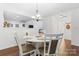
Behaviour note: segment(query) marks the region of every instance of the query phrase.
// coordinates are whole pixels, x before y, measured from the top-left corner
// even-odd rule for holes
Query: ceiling
[[[7,11],[3,14],[5,14],[5,19],[15,20],[15,19],[19,20],[23,20],[26,21],[30,20],[32,16],[36,15],[36,11],[35,13],[36,8],[36,4],[34,3],[25,3],[27,4],[23,3],[5,3],[2,5],[6,7],[3,9],[7,10],[11,10],[12,8],[12,11],[10,12],[8,11],[7,13]],[[57,13],[69,11],[79,8],[79,4],[77,3],[38,3],[39,14],[40,14],[42,18],[44,18],[57,14]],[[21,14],[22,12],[22,16]],[[13,9],[14,9],[14,10],[13,11]],[[19,13],[18,14],[18,12],[19,12]]]
[[[11,12],[5,11],[4,14],[4,19],[6,20],[13,21],[17,21],[25,23],[26,22],[32,20],[32,18],[30,17],[19,14]]]

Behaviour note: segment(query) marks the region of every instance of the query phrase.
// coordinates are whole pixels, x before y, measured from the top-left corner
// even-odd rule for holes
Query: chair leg
[[[36,50],[31,53],[29,54],[32,56],[36,56]]]
[[[36,56],[36,49],[34,52],[34,56]]]

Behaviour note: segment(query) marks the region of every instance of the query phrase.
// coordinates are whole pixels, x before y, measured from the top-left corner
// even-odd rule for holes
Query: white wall
[[[26,16],[30,14],[27,13],[27,14],[25,12],[23,12],[23,10],[20,10],[15,7],[14,8],[10,6],[5,4],[0,4],[0,51],[1,49],[4,49],[9,47],[15,46],[16,44],[15,40],[14,40],[14,32],[18,31],[18,33],[20,32],[20,34],[22,34],[23,30],[25,34],[28,31],[30,33],[30,35],[32,35],[35,34],[36,29],[28,29],[27,27],[28,27],[29,24],[32,24],[32,22],[31,21],[27,23],[26,23],[27,27],[25,28],[20,27],[20,28],[3,28],[4,16],[3,15],[4,15],[4,11],[8,10],[7,11],[15,12],[15,13],[21,14],[21,15],[26,15]],[[37,31],[39,28],[42,28],[42,22],[39,22],[39,25],[38,25],[38,23],[35,22],[33,23],[35,25],[35,28],[38,28]],[[15,23],[19,23],[19,22],[15,22],[15,21],[11,22],[12,23],[15,24]],[[20,26],[22,23],[20,23]],[[41,26],[39,27],[39,26]],[[21,37],[21,36],[20,37]]]
[[[3,4],[0,4],[0,28],[4,27],[3,26],[4,17],[3,16],[4,7]]]
[[[72,45],[76,45],[79,46],[79,38],[78,34],[79,36],[78,31],[78,27],[79,23],[77,23],[77,21],[79,20],[79,16],[78,12],[79,14],[79,9],[78,9],[76,10],[75,10],[63,13],[58,13],[58,14],[53,16],[53,15],[50,17],[44,19],[44,25],[43,23],[44,26],[43,27],[47,33],[60,33],[60,32],[64,33],[64,38],[67,39],[71,40],[72,41]],[[13,31],[12,33],[8,32],[13,30],[12,29],[10,30],[11,29],[6,29],[2,28],[3,26],[4,17],[3,16],[3,12],[7,10],[10,11],[21,14],[25,15],[29,15],[27,14],[25,14],[22,10],[20,11],[19,9],[10,7],[2,4],[0,4],[0,49],[8,48],[8,47],[16,45],[15,40],[14,42],[13,35],[12,35]],[[65,29],[65,22],[68,21],[66,22],[71,22],[72,19],[72,29],[69,30]],[[61,18],[60,16],[61,14],[66,16],[67,17],[63,17]],[[10,36],[9,35],[7,39],[7,35],[7,34],[11,34],[12,36]],[[39,27],[35,26],[37,27],[34,27],[39,29],[40,28],[42,27],[37,28]],[[37,23],[37,22],[33,24],[36,25],[37,25]],[[27,23],[32,24],[33,22],[28,23],[30,22]],[[39,26],[42,24],[40,23],[38,26]],[[76,22],[74,22],[75,20]],[[5,38],[4,36],[5,34]]]
[[[39,29],[43,29],[42,25],[43,27],[43,22],[42,21],[36,22],[38,21],[32,21],[34,20],[30,21],[29,21],[25,23],[26,25],[27,26],[23,28],[22,26],[21,28],[22,24],[21,22],[13,21],[8,21],[14,25],[14,26],[14,27],[4,28],[0,28],[0,50],[3,49],[10,47],[17,45],[16,44],[14,37],[14,35],[15,31],[18,35],[20,39],[24,39],[22,38],[24,37],[26,32],[28,32],[29,35],[33,36],[37,36],[38,35],[38,31]],[[28,28],[28,25],[33,25],[35,27],[33,28]],[[19,24],[19,28],[17,27],[15,27],[15,25],[15,24]]]
[[[35,22],[30,21],[28,22],[26,22],[26,24],[27,26],[23,28],[23,27],[20,26],[19,28],[14,27],[6,28],[0,28],[0,50],[3,49],[10,47],[17,45],[16,44],[14,37],[15,31],[17,33],[20,39],[24,39],[22,38],[24,37],[26,32],[28,32],[28,35],[35,36],[39,35],[38,34],[38,30],[41,29],[42,29],[42,22],[40,20],[39,22],[33,21]],[[17,24],[21,25],[21,23],[19,22],[14,21],[10,22],[14,25]],[[28,28],[28,25],[31,25],[29,24],[34,25],[34,28]]]
[[[27,23],[19,22],[19,21],[9,21],[10,23],[13,24],[13,28],[17,28],[15,27],[15,24],[19,24],[19,28],[26,28],[26,29],[30,29],[34,31],[35,34],[34,35],[37,35],[39,31],[39,29],[43,29],[43,21],[39,21],[38,22],[36,20],[31,20],[26,22]],[[33,28],[29,28],[29,25],[33,25]],[[22,24],[25,24],[25,27],[22,27]],[[34,30],[35,30],[35,31]]]
[[[44,29],[45,29],[47,33],[64,33],[64,39],[72,40],[71,39],[71,29],[67,30],[65,27],[65,23],[70,22],[71,22],[71,13],[69,12],[65,12],[67,13],[62,13],[52,16],[48,18],[44,19]],[[67,17],[60,17],[60,15],[65,15]]]
[[[79,9],[78,9],[74,11],[73,10],[72,17],[72,45],[74,45],[79,46]]]
[[[24,12],[23,10],[19,9],[18,10],[16,6],[12,6],[11,4],[11,6],[7,4],[2,3],[1,5],[0,3],[0,28],[4,27],[3,26],[4,16],[3,18],[4,12],[4,11],[8,11],[16,13],[23,15],[24,15],[28,16],[29,14]]]
[[[45,24],[44,22],[44,29],[46,29],[46,32],[51,33],[56,33],[58,31],[57,28],[57,23],[58,21],[56,20],[63,20],[58,23],[60,23],[59,28],[60,26],[60,30],[59,31],[64,33],[64,39],[66,39],[71,40],[71,44],[74,45],[79,46],[79,9],[76,9],[68,12],[62,13],[59,14],[57,15],[53,16],[50,17],[44,20]],[[67,30],[65,27],[65,23],[68,23],[66,22],[71,22],[71,29]],[[58,15],[59,15],[61,14],[65,15],[66,17],[62,18],[58,18],[60,17]],[[61,27],[61,25],[62,25],[62,26]]]
[[[21,39],[22,40],[25,35],[25,34],[27,31],[29,35],[33,35],[33,33],[34,31],[30,29],[22,28],[0,28],[0,50],[3,49],[17,45],[16,44],[16,42],[14,38],[14,35],[16,32],[20,40]]]

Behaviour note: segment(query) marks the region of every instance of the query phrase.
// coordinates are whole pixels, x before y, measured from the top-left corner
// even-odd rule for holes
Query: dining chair
[[[63,34],[45,34],[44,45],[44,47],[40,47],[39,50],[41,54],[41,55],[48,56],[55,55],[59,55],[59,52],[58,54],[61,42],[62,37],[63,39]],[[49,40],[47,43],[46,40]]]
[[[33,45],[29,44],[26,42],[22,40],[21,41],[16,33],[14,37],[15,38],[17,45],[19,49],[19,54],[20,56],[24,56],[28,55],[26,56],[30,55],[35,56],[36,54],[36,49]]]

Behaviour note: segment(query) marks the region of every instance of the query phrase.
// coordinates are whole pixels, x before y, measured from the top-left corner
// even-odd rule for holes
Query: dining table
[[[44,41],[49,42],[48,38],[47,40],[44,40],[44,38],[42,38],[39,36],[28,36],[30,37],[26,37],[23,39],[27,42],[31,42],[35,43],[36,51],[36,55],[40,55],[39,48],[40,43],[44,42],[46,42]]]

